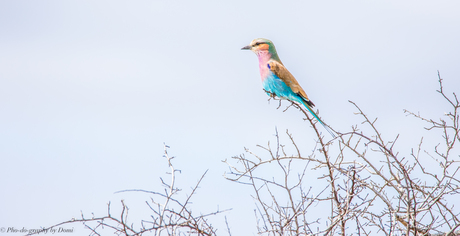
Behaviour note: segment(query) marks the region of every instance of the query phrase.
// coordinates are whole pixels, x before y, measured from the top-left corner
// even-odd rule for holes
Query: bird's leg
[[[282,98],[278,98],[276,94],[264,89],[264,90],[270,98],[269,97],[269,102],[272,98],[274,100],[278,100],[279,102],[279,104],[277,108],[278,110],[281,106],[281,102]]]
[[[271,92],[272,91],[270,91],[263,89],[270,97],[271,98],[275,98],[276,96],[276,94]]]

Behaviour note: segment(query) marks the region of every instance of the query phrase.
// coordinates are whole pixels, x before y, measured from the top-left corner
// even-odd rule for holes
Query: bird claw
[[[275,99],[276,98],[276,94],[273,93],[267,90],[263,89],[267,94],[269,97]]]

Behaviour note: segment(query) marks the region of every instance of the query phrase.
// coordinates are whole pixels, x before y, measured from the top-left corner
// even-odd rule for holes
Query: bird
[[[317,115],[313,110],[314,104],[308,97],[306,93],[295,78],[286,68],[281,61],[278,55],[275,47],[272,41],[262,38],[253,39],[250,44],[240,49],[243,50],[250,50],[257,55],[259,62],[259,68],[263,86],[263,88],[270,97],[274,95],[282,99],[286,99],[290,101],[299,103],[304,105],[307,109],[330,134],[335,138],[335,136],[331,129],[325,125],[325,124]]]

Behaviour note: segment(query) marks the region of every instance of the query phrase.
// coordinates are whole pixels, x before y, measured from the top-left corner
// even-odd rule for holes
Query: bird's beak
[[[243,50],[247,50],[251,49],[251,46],[249,45],[247,46],[246,46],[240,49]]]

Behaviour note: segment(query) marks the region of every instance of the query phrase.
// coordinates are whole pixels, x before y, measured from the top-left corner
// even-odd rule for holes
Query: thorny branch
[[[315,132],[317,142],[312,152],[307,155],[301,154],[300,147],[294,140],[293,135],[287,131],[289,146],[280,143],[280,135],[275,131],[276,143],[259,146],[265,153],[261,154],[245,148],[247,155],[234,156],[237,166],[225,160],[231,171],[225,177],[231,181],[252,186],[257,206],[256,216],[264,223],[258,225],[259,234],[270,235],[350,235],[354,234],[373,235],[377,234],[390,235],[460,235],[460,211],[457,205],[460,192],[460,181],[458,176],[460,165],[458,150],[454,147],[460,139],[459,112],[460,105],[455,92],[451,98],[445,93],[440,75],[438,74],[440,89],[436,91],[447,101],[451,108],[450,112],[444,115],[449,119],[432,120],[406,110],[404,112],[430,124],[426,129],[431,131],[439,128],[443,132],[441,138],[444,142],[444,146],[434,144],[434,152],[424,149],[423,137],[416,150],[404,155],[394,149],[399,135],[388,142],[377,126],[377,119],[372,119],[361,110],[358,105],[350,101],[358,111],[357,115],[363,119],[361,125],[352,126],[351,131],[340,133],[336,139],[326,142],[316,127],[316,122],[298,103],[290,103],[284,111],[292,107],[302,111]],[[287,154],[290,147],[294,154]],[[312,176],[320,176],[316,181]],[[274,95],[270,98],[278,100]],[[326,185],[320,182],[327,181]]]
[[[372,119],[355,103],[350,101],[362,121],[361,125],[353,125],[349,131],[341,133],[334,131],[339,136],[327,142],[316,127],[317,121],[297,103],[289,103],[284,112],[292,107],[301,111],[314,130],[316,142],[309,153],[302,150],[307,147],[296,142],[293,134],[286,130],[287,145],[282,144],[282,137],[275,129],[275,141],[264,146],[258,145],[262,153],[245,148],[246,153],[232,158],[237,164],[224,160],[230,170],[224,177],[234,182],[251,186],[256,204],[257,229],[260,235],[400,235],[448,236],[460,235],[460,210],[458,205],[460,193],[460,155],[456,146],[460,139],[459,111],[460,105],[456,93],[450,96],[445,92],[441,77],[438,71],[439,88],[438,92],[450,107],[450,111],[438,120],[405,110],[407,115],[425,122],[432,138],[437,131],[441,131],[440,142],[432,146],[422,137],[417,147],[404,155],[404,150],[396,150],[396,144],[400,136],[387,140],[377,126],[377,119]],[[62,225],[81,223],[88,229],[91,235],[105,235],[107,231],[120,235],[216,235],[216,229],[209,223],[208,218],[226,211],[219,210],[206,214],[192,214],[190,203],[206,173],[202,175],[185,200],[179,197],[181,190],[176,187],[176,176],[180,171],[174,168],[172,160],[167,151],[169,147],[164,145],[164,155],[170,168],[170,182],[160,179],[164,187],[164,192],[135,189],[122,190],[118,192],[137,192],[149,194],[151,200],[145,202],[151,212],[151,220],[143,220],[137,224],[131,223],[128,206],[122,200],[120,214],[114,214],[109,201],[106,216],[88,218],[81,214],[80,218],[62,222],[31,234],[38,234]],[[232,235],[226,219],[227,233]],[[279,100],[273,95],[271,99]]]
[[[219,210],[206,214],[197,215],[192,213],[191,209],[188,206],[192,197],[193,197],[207,172],[204,173],[187,197],[185,201],[180,201],[178,197],[180,189],[176,187],[176,173],[181,171],[174,168],[172,161],[174,157],[172,157],[167,153],[168,146],[164,144],[164,155],[170,168],[169,174],[171,178],[169,183],[160,178],[163,185],[165,186],[164,193],[139,189],[132,189],[119,191],[116,193],[129,192],[138,192],[147,193],[151,196],[150,201],[146,201],[148,208],[152,211],[151,220],[142,220],[136,227],[129,220],[128,207],[122,199],[121,203],[122,207],[120,215],[117,217],[112,214],[111,203],[108,203],[107,212],[107,216],[87,218],[82,213],[79,219],[74,218],[68,221],[62,222],[47,228],[43,228],[41,232],[46,232],[53,228],[66,224],[83,223],[86,228],[90,230],[91,235],[106,235],[108,230],[118,235],[142,235],[146,233],[158,235],[216,235],[216,230],[208,221],[209,217],[222,213],[229,210]],[[41,233],[39,231],[30,235]]]

